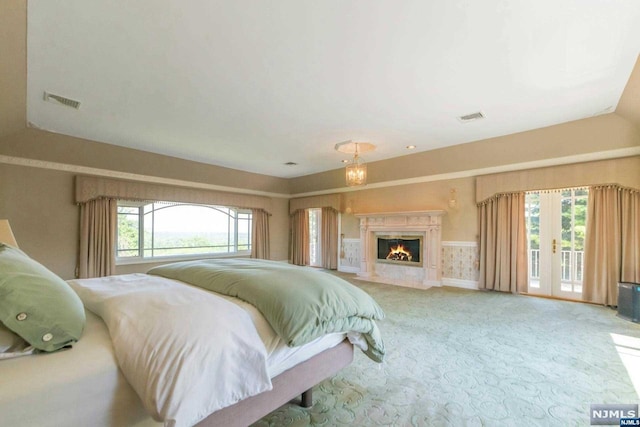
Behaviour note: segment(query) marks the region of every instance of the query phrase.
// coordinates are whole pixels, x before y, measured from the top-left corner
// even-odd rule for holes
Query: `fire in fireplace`
[[[422,266],[421,254],[422,240],[422,236],[377,236],[377,262],[408,265],[415,266]]]

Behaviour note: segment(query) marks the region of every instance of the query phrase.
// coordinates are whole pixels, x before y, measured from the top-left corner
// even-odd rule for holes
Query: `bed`
[[[295,292],[310,293],[297,281],[309,274],[330,276],[325,273],[302,271],[286,264],[254,260],[227,260],[221,262],[211,261],[203,268],[202,263],[178,263],[143,274],[70,281],[62,284],[81,301],[80,307],[75,303],[64,312],[82,311],[83,327],[80,336],[63,338],[57,351],[33,350],[30,342],[3,348],[6,353],[29,355],[0,361],[0,419],[3,425],[53,425],[132,426],[160,425],[247,426],[296,397],[303,406],[311,406],[311,387],[350,364],[353,357],[353,343],[374,360],[382,361],[384,348],[375,322],[384,315],[374,301],[370,320],[356,316],[326,322],[319,329],[299,326],[290,317],[306,318],[295,302],[292,312],[280,304],[290,298],[279,296],[279,291],[268,292],[266,306],[258,310],[261,302],[248,303],[252,298],[251,284],[237,274],[246,269],[260,283],[282,288],[294,287],[293,302],[305,299]],[[14,307],[8,292],[13,275],[8,273],[18,259],[32,267],[34,262],[14,248],[0,245],[0,326],[17,340],[22,339],[16,332],[16,319],[27,309]],[[246,349],[243,344],[238,354],[226,349],[236,347],[225,340],[248,340],[248,336],[258,336]],[[337,295],[347,307],[353,302],[347,294],[357,288],[347,287],[348,293]],[[315,307],[314,311],[322,316],[326,307]],[[222,325],[221,332],[211,327],[213,323]],[[166,348],[178,348],[177,355],[170,352]],[[40,330],[35,334],[41,338],[47,334]],[[273,317],[283,317],[279,326]],[[226,365],[232,359],[243,363]],[[216,397],[230,391],[230,397]],[[38,265],[38,274],[53,274],[42,271]],[[193,358],[200,363],[194,370]],[[3,350],[0,329],[0,355]]]

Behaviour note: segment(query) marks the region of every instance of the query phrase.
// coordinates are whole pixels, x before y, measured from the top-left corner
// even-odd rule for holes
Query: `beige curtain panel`
[[[295,212],[291,217],[291,233],[292,263],[296,265],[308,265],[310,260],[309,247],[309,225],[308,212],[302,209]]]
[[[640,283],[640,193],[634,190],[622,188],[618,186],[591,187],[589,193],[585,253],[583,287],[583,300],[591,302],[613,306],[617,305],[618,292],[617,285],[619,281],[625,282]]]
[[[252,242],[251,257],[261,259],[270,259],[270,248],[269,244],[270,240],[269,229],[269,214],[265,211],[261,209],[252,209]]]
[[[479,204],[478,210],[480,237],[479,241],[480,259],[480,268],[479,287],[483,289],[517,293],[526,291],[527,285],[527,242],[524,213],[525,193],[513,193],[499,195]]]
[[[322,266],[327,269],[336,270],[338,266],[338,211],[329,207],[324,207],[322,210],[322,234],[321,238],[322,250]]]
[[[640,192],[622,188],[620,192],[621,202],[621,280],[622,282],[640,283]]]
[[[79,271],[79,278],[87,278],[107,276],[115,274],[115,260],[117,212],[117,199],[97,199],[80,204],[80,238]]]

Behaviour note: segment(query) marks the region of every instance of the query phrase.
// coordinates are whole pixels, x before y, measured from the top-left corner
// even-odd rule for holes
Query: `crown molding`
[[[62,163],[17,157],[12,156],[0,155],[0,163],[68,172],[76,174],[81,174],[105,177],[118,179],[139,181],[151,183],[220,191],[243,194],[264,196],[278,198],[290,198],[290,194],[269,192],[209,184],[198,182],[131,173]]]
[[[342,193],[372,189],[446,180],[465,178],[491,174],[546,167],[565,165],[569,164],[628,157],[633,156],[640,155],[640,146],[567,156],[549,159],[538,160],[484,168],[472,169],[462,171],[431,175],[369,184],[359,187],[343,187],[310,192],[293,194],[289,197],[305,197],[336,193]]]
[[[575,155],[569,156],[525,162],[439,174],[375,183],[356,188],[352,187],[342,187],[310,192],[297,193],[293,194],[269,192],[182,180],[89,167],[13,156],[0,155],[0,163],[62,171],[72,173],[107,177],[112,178],[204,189],[288,199],[293,198],[359,191],[372,189],[464,178],[490,174],[578,163],[627,157],[640,155],[640,146]]]

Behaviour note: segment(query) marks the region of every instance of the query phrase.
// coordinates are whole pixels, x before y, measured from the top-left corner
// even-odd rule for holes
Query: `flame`
[[[412,256],[410,252],[401,244],[397,244],[399,245],[391,248],[389,253],[385,259],[391,260],[404,261],[412,261]]]

